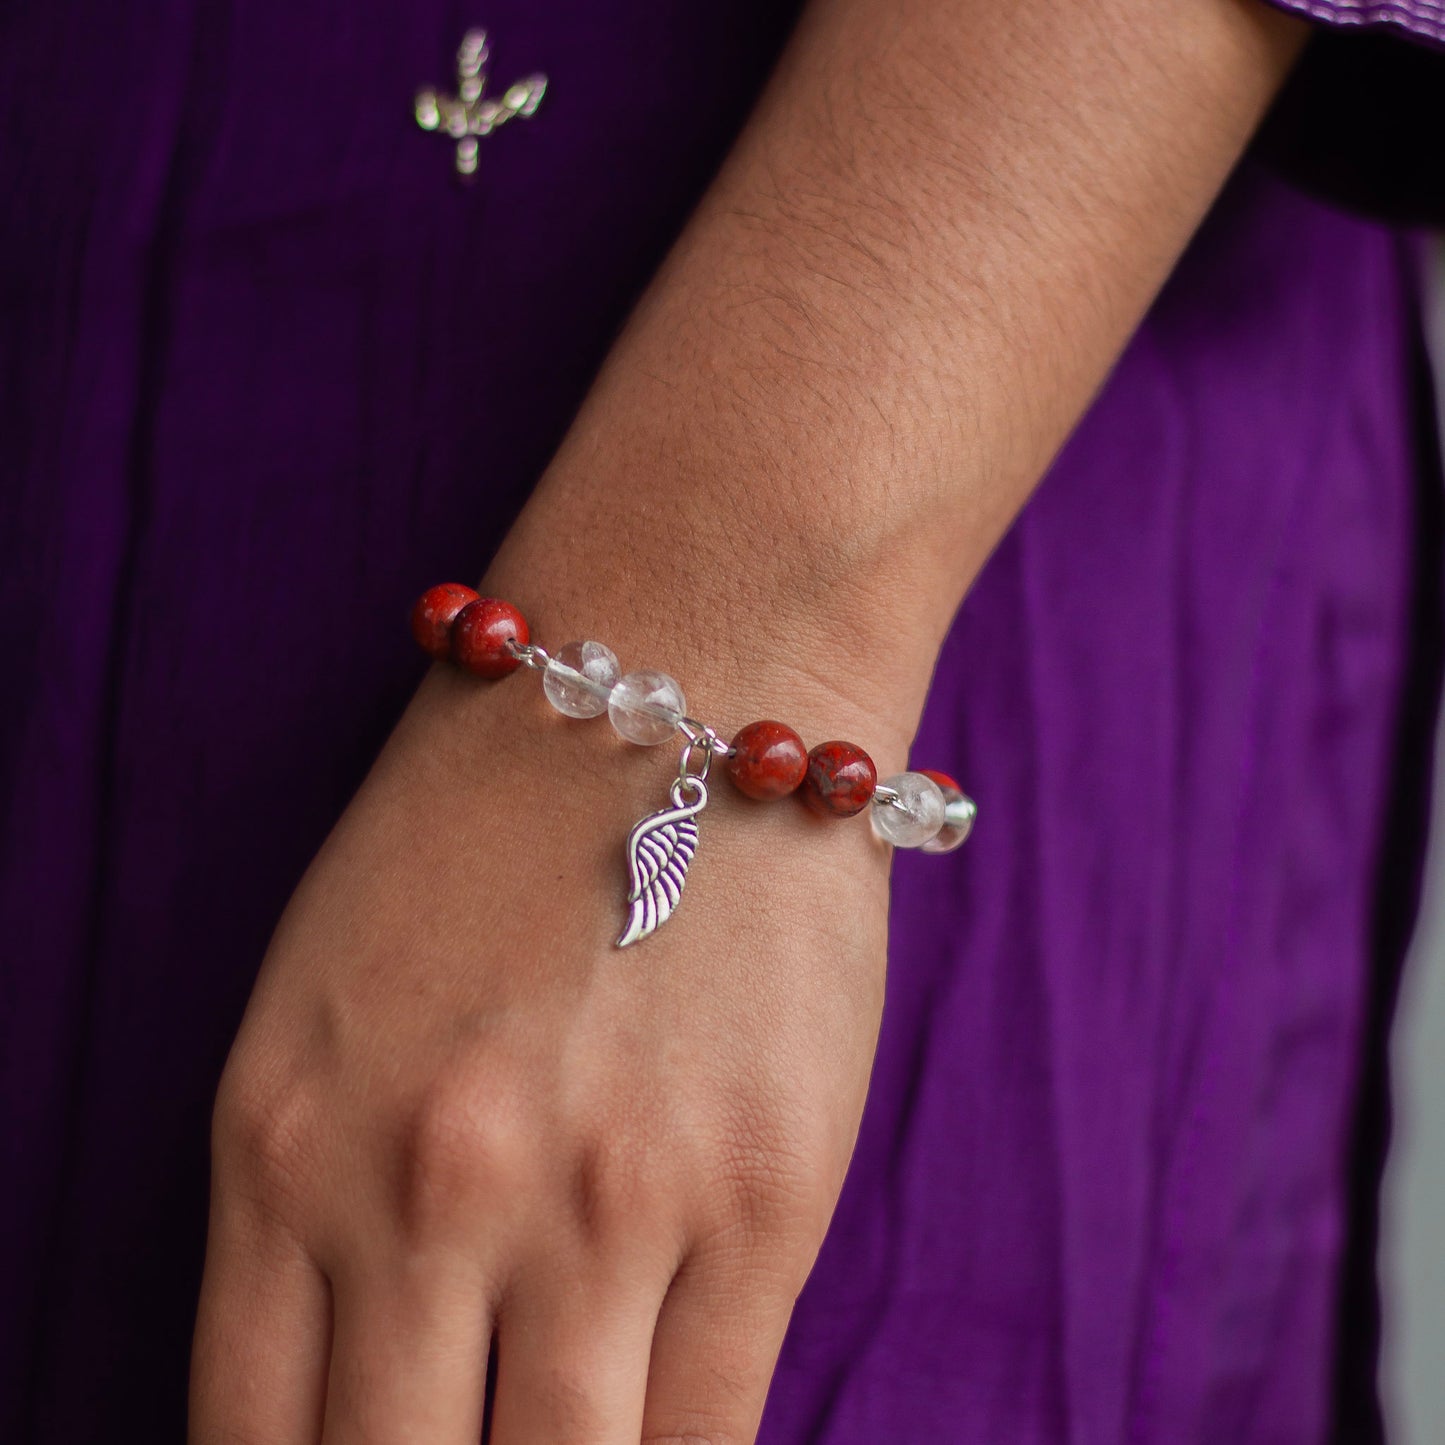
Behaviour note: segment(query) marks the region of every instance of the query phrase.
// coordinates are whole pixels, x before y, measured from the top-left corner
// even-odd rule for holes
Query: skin
[[[751,1442],[786,1325],[838,1198],[864,1101],[883,999],[889,859],[862,819],[829,823],[792,804],[754,805],[718,781],[681,911],[651,940],[621,954],[621,839],[665,794],[677,752],[628,748],[606,726],[554,715],[527,674],[489,685],[435,668],[293,898],[269,950],[216,1101],[211,1232],[194,1350],[191,1439],[199,1445],[477,1441],[489,1344],[498,1350],[494,1445]],[[1302,43],[1299,25],[1248,0],[816,0],[736,149],[633,319],[481,588],[519,603],[542,641],[602,638],[631,666],[661,666],[685,681],[691,711],[727,729],[776,715],[812,739],[855,738],[887,773],[903,768],[939,645],[961,596],[1080,415],[1225,179]]]

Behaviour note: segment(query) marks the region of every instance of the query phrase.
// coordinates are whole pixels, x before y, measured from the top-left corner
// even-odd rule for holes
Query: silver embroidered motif
[[[459,49],[457,63],[458,95],[451,96],[430,87],[417,92],[413,109],[417,124],[424,130],[441,132],[457,140],[456,170],[462,177],[471,177],[477,169],[478,140],[515,117],[530,118],[540,105],[548,83],[546,75],[534,74],[512,84],[497,101],[485,98],[490,45],[485,31],[478,29],[467,32]]]

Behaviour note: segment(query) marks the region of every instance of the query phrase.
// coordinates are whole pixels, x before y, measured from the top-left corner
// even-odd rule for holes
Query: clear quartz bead
[[[929,778],[918,772],[904,772],[885,779],[877,786],[870,808],[870,820],[873,831],[881,839],[897,847],[914,848],[922,846],[939,833],[945,823],[945,802],[942,790]]]
[[[572,718],[593,718],[608,710],[608,699],[620,676],[620,666],[616,655],[603,643],[592,641],[577,641],[566,644],[553,655],[544,668],[543,689],[548,700],[557,711]]]
[[[945,822],[939,833],[922,845],[922,851],[929,853],[948,853],[960,847],[968,839],[977,813],[977,806],[971,798],[954,788],[942,788],[945,802]]]
[[[654,745],[667,741],[673,734],[686,711],[685,695],[676,680],[661,671],[643,670],[624,675],[613,689],[608,701],[609,717],[617,733],[626,740],[641,745]]]

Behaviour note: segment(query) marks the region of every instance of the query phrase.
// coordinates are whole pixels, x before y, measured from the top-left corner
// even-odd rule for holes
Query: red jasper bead
[[[459,612],[479,597],[475,590],[462,584],[442,583],[429,589],[416,601],[411,614],[411,628],[418,644],[434,658],[446,658],[449,653],[449,635],[452,623]]]
[[[476,675],[491,679],[508,675],[521,664],[505,646],[509,639],[525,645],[529,640],[529,628],[522,614],[511,604],[500,599],[481,597],[461,609],[453,622],[450,637],[450,654],[454,661]]]
[[[806,776],[799,794],[813,811],[828,816],[845,817],[855,815],[866,807],[872,797],[877,781],[876,767],[867,753],[852,743],[836,740],[819,743],[809,752]]]
[[[947,795],[950,789],[956,793],[962,794],[962,790],[956,780],[946,773],[937,770],[927,769],[920,769],[921,774],[932,781]]]
[[[737,788],[750,798],[767,801],[782,797],[794,791],[803,781],[808,769],[808,754],[798,733],[784,724],[769,720],[760,720],[747,725],[734,736],[725,765],[728,774]]]

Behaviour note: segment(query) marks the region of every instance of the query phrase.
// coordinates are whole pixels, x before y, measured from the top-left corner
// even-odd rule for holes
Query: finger
[[[642,1445],[687,1441],[691,1445],[743,1445],[755,1439],[769,1385],[796,1295],[777,1269],[718,1242],[690,1256],[674,1280],[660,1312],[653,1344],[641,1437]]]
[[[666,1282],[665,1275],[608,1281],[554,1267],[542,1281],[518,1286],[502,1307],[497,1326],[497,1379],[490,1445],[637,1445],[641,1426],[651,1340]]]
[[[282,1234],[239,1216],[221,1225],[213,1221],[198,1311],[192,1358],[189,1440],[196,1445],[314,1445],[320,1434],[329,1348],[330,1310],[326,1280],[299,1244]]]
[[[379,1441],[424,1441],[431,1445],[474,1445],[480,1439],[490,1327],[489,1305],[483,1283],[449,1257],[398,1269],[382,1277],[341,1278],[333,1281],[333,1335],[322,1445],[373,1445]]]

